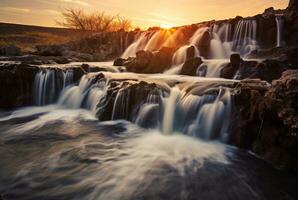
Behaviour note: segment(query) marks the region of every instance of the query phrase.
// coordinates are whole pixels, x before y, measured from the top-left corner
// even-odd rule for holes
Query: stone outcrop
[[[52,68],[41,67],[37,65],[32,65],[24,63],[2,63],[0,66],[0,94],[1,92],[0,101],[0,109],[10,109],[18,107],[25,106],[34,105],[34,83],[36,74],[42,70],[50,69],[51,70],[62,71],[65,69],[50,67]],[[78,82],[81,78],[86,72],[81,66],[70,66],[66,69],[73,70],[73,76],[74,82]],[[61,82],[63,80],[57,80]]]
[[[241,62],[243,62],[239,54],[232,54],[230,57],[230,63],[222,69],[220,76],[221,78],[232,79],[233,79],[233,78],[236,74],[240,67]]]
[[[141,73],[161,73],[170,67],[173,54],[174,53],[172,48],[163,47],[160,50],[151,52],[149,51],[141,51],[137,52],[136,57],[132,57],[127,59],[124,59],[118,58],[114,63],[115,66],[118,66],[122,64],[128,69],[126,70],[130,72]]]
[[[106,77],[104,73],[99,73],[95,76],[88,77],[94,82],[108,81],[107,86],[107,90],[104,98],[99,101],[96,115],[100,121],[104,121],[111,120],[124,119],[130,121],[136,121],[137,114],[140,108],[151,99],[149,103],[153,103],[153,99],[155,99],[155,103],[159,104],[161,100],[159,94],[164,89],[156,83],[152,83],[127,77],[127,79],[120,78],[120,79],[115,78],[111,77]],[[157,114],[153,120],[157,120],[158,115]]]
[[[194,57],[196,58],[191,58],[189,59],[183,64],[180,74],[183,75],[196,76],[196,72],[199,66],[203,63],[201,58],[199,57]]]
[[[15,46],[11,45],[10,46],[6,46],[0,47],[0,56],[18,56],[22,55],[22,53],[21,49]]]
[[[0,100],[0,104],[1,108],[12,108],[20,106],[29,105],[33,102],[33,91],[32,91],[35,75],[39,69],[38,67],[25,64],[2,64],[0,67],[0,93],[1,91]]]
[[[232,54],[230,59],[230,63],[223,68],[221,72],[220,77],[230,79],[234,78],[239,80],[248,79],[259,79],[264,80],[270,83],[275,79],[279,79],[284,71],[292,69],[296,69],[296,60],[295,56],[290,53],[285,57],[285,61],[276,59],[267,59],[259,62],[255,61],[246,61],[242,60],[239,54]]]
[[[298,160],[296,154],[298,151],[298,114],[297,110],[298,106],[297,102],[298,92],[298,70],[288,70],[290,71],[285,71],[280,79],[273,81],[272,85],[268,87],[265,83],[258,80],[248,80],[240,82],[235,89],[235,110],[232,128],[232,133],[230,143],[246,149],[251,149],[256,153],[272,163],[278,167],[291,170],[298,172]]]

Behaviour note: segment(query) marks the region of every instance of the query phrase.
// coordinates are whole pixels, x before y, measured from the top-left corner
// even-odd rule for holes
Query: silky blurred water
[[[274,169],[270,165],[246,152],[217,142],[209,142],[177,133],[170,135],[163,135],[157,130],[146,130],[126,121],[119,121],[99,122],[92,113],[85,110],[72,110],[54,105],[43,107],[31,107],[9,112],[2,112],[0,116],[0,190],[1,198],[5,200],[56,200],[69,199],[112,200],[179,199],[187,200],[196,199],[253,199],[297,199],[297,179]]]

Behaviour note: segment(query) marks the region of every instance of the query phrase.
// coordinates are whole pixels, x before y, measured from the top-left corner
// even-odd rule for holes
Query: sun
[[[160,27],[164,29],[170,29],[175,26],[168,24],[161,24]]]

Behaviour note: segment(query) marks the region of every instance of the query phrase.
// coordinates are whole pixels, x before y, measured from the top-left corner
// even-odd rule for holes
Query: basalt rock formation
[[[197,68],[203,63],[201,58],[197,57],[193,58],[191,58],[186,61],[183,65],[180,73],[182,75],[187,75],[191,76],[195,74],[196,74]]]
[[[0,105],[1,109],[10,109],[22,106],[34,105],[34,97],[35,93],[34,89],[34,85],[37,73],[48,70],[64,72],[66,69],[41,67],[37,65],[31,65],[24,63],[4,63],[0,65],[0,92],[1,90]],[[73,70],[73,81],[75,82],[79,81],[82,76],[86,73],[84,69],[79,66],[71,67],[67,68],[67,70]],[[61,82],[63,79],[57,75],[57,82]]]
[[[173,55],[173,49],[164,47],[157,51],[152,52],[148,51],[140,51],[136,53],[136,57],[134,58],[123,59],[119,58],[114,63],[115,66],[118,66],[122,64],[126,67],[128,71],[132,72],[141,73],[161,73],[167,69],[170,68],[171,64],[171,60]]]
[[[38,67],[25,64],[2,64],[0,68],[0,90],[2,95],[0,97],[0,102],[1,108],[11,108],[20,106],[29,105],[33,102],[33,91],[32,91],[35,75],[38,71]]]
[[[231,143],[243,148],[251,149],[257,154],[263,157],[278,167],[288,169],[297,172],[298,166],[298,160],[296,154],[298,146],[298,137],[297,133],[298,121],[297,114],[298,81],[297,70],[284,71],[281,78],[273,81],[272,85],[268,87],[266,84],[258,80],[248,80],[240,82],[235,89],[235,109],[237,114],[234,114],[235,122],[232,126],[232,130]]]
[[[291,58],[290,59],[286,58],[284,61],[279,59],[267,59],[259,62],[255,61],[246,61],[242,60],[239,54],[232,54],[230,58],[230,63],[225,66],[221,71],[220,77],[230,79],[234,78],[239,80],[248,79],[248,78],[253,79],[259,79],[264,80],[270,83],[275,79],[279,79],[284,71],[293,69],[297,69],[296,60]]]

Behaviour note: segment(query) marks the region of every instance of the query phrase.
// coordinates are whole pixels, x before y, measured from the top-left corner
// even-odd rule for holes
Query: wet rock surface
[[[0,109],[10,109],[23,106],[28,106],[34,104],[34,83],[37,73],[41,71],[50,70],[58,71],[69,70],[73,70],[73,78],[74,82],[78,82],[82,76],[86,73],[82,67],[78,66],[69,67],[66,69],[62,69],[58,67],[42,67],[38,65],[34,65],[25,63],[9,63],[0,63],[0,90],[1,94],[0,101]],[[56,81],[62,81],[62,76],[60,78],[61,80]]]
[[[293,54],[292,56],[293,51],[287,55],[288,58],[284,60],[278,59],[268,59],[257,61],[245,61],[241,59],[239,54],[232,54],[230,59],[230,63],[223,68],[221,72],[220,77],[228,79],[235,79],[239,80],[248,79],[260,79],[266,81],[270,83],[275,79],[279,79],[284,71],[293,69],[297,69],[296,64],[296,60]]]
[[[137,52],[136,57],[132,57],[127,59],[123,59],[119,58],[114,62],[114,65],[117,66],[121,65],[121,64],[126,67],[129,72],[142,73],[161,73],[167,69],[170,68],[173,54],[174,53],[172,48],[168,48],[164,47],[163,48],[157,51],[141,51]]]
[[[191,58],[186,61],[183,65],[180,73],[182,75],[196,76],[196,72],[198,67],[203,63],[201,58],[197,57],[195,58]]]
[[[24,64],[2,64],[0,67],[0,89],[1,93],[0,100],[0,104],[1,108],[10,108],[27,105],[31,104],[33,100],[33,91],[32,91],[35,75],[38,72],[39,68],[35,66]]]
[[[289,70],[284,72],[281,78],[277,80],[274,80],[271,86],[266,86],[265,83],[258,80],[248,80],[240,82],[235,89],[235,108],[237,114],[234,115],[236,121],[233,125],[232,132],[231,143],[243,148],[251,149],[256,153],[280,168],[291,170],[297,173],[298,165],[297,155],[295,155],[298,149],[298,141],[297,128],[298,124],[297,117],[298,113],[297,104],[298,70]]]

